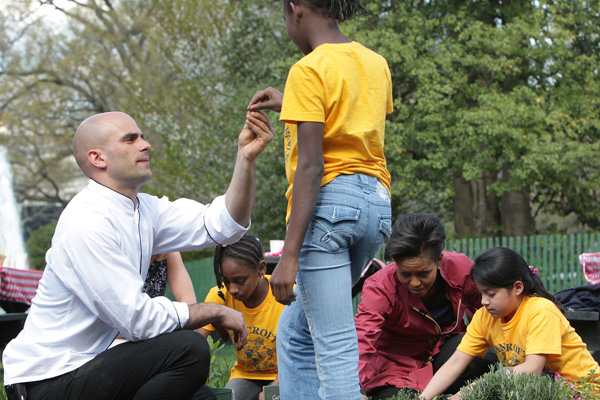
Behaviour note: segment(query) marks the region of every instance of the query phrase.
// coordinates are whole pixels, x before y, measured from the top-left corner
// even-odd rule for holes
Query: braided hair
[[[561,303],[550,293],[545,288],[537,272],[533,272],[529,265],[521,255],[515,251],[511,249],[503,247],[494,247],[484,251],[475,258],[471,273],[472,279],[482,285],[492,288],[512,288],[516,281],[522,281],[524,288],[524,293],[528,296],[542,297],[552,301],[564,314],[565,310]]]
[[[258,269],[260,262],[264,259],[261,245],[259,239],[254,235],[246,233],[239,241],[233,244],[220,246],[215,247],[214,258],[214,271],[217,283],[218,291],[218,295],[224,300],[224,296],[221,290],[223,286],[223,277],[221,269],[221,264],[224,257],[230,257],[244,262],[250,266],[251,268]]]
[[[292,2],[296,4],[303,4],[318,12],[325,17],[337,20],[342,22],[356,15],[364,14],[368,13],[364,6],[361,4],[359,0],[284,0],[284,7],[289,7],[289,3]]]

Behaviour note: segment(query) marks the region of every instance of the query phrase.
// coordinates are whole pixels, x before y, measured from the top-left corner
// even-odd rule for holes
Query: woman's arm
[[[464,371],[473,359],[473,356],[468,355],[457,349],[447,362],[437,371],[421,394],[421,399],[431,400],[436,396],[444,392]]]
[[[192,281],[186,269],[181,256],[180,252],[170,252],[167,257],[167,280],[176,301],[192,304],[196,303],[197,301]]]

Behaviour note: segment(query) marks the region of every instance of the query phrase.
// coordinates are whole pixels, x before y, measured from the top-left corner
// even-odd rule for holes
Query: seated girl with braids
[[[236,400],[262,400],[262,386],[278,384],[276,346],[276,334],[279,317],[283,309],[284,305],[276,301],[269,284],[270,275],[265,275],[267,266],[259,239],[251,234],[245,234],[239,241],[231,245],[215,247],[214,266],[217,286],[213,287],[206,297],[205,301],[224,305],[242,313],[248,329],[248,337],[245,346],[240,350],[236,350],[237,361],[231,371],[230,380],[225,387],[234,389]],[[197,330],[206,337],[214,333],[215,329],[211,324]]]

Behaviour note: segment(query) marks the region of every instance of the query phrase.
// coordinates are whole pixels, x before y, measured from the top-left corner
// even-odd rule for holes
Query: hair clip
[[[538,270],[538,269],[532,266],[529,266],[529,268],[532,274],[537,275],[539,271]]]

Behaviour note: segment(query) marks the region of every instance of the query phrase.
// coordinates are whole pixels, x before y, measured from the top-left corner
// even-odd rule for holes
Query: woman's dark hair
[[[311,8],[312,10],[317,11],[323,16],[329,18],[342,22],[354,16],[368,13],[364,6],[360,2],[359,0],[283,0],[285,7],[289,7],[289,3],[292,2],[296,4],[302,4]]]
[[[418,257],[422,255],[426,255],[433,261],[437,261],[441,255],[444,248],[446,236],[445,228],[443,224],[435,214],[411,214],[400,218],[396,222],[392,230],[388,243],[385,248],[384,258],[389,261],[398,261]]]
[[[545,289],[543,283],[537,274],[532,271],[529,265],[521,255],[515,251],[511,249],[503,247],[495,247],[486,250],[481,253],[475,258],[471,273],[472,279],[482,285],[492,288],[512,288],[516,281],[521,281],[524,286],[524,293],[529,296],[543,297],[553,302],[564,314],[564,308],[561,303],[557,301],[555,297]]]
[[[219,296],[223,297],[221,290],[223,283],[223,278],[221,269],[221,265],[223,258],[228,257],[242,261],[248,264],[251,268],[258,269],[260,262],[264,259],[261,245],[259,239],[254,235],[246,233],[239,241],[231,245],[219,246],[215,247],[214,258],[214,271],[218,288]]]

